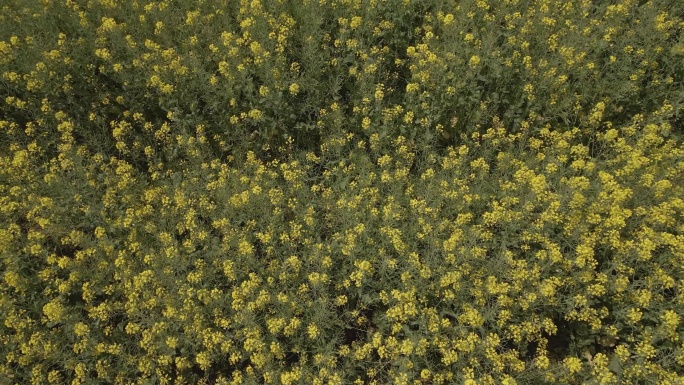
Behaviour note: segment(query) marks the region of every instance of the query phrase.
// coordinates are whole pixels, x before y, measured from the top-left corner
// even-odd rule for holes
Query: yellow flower
[[[78,322],[74,327],[74,332],[77,336],[81,337],[88,334],[90,331],[88,325],[85,324],[81,322]]]
[[[319,336],[320,332],[319,327],[318,329],[317,325],[312,323],[313,324],[308,325],[307,329],[307,333],[310,339],[315,339]]]
[[[359,27],[362,23],[362,17],[358,16],[353,16],[349,25],[351,29],[355,29]]]
[[[284,333],[287,337],[292,336],[301,323],[301,322],[300,318],[295,317],[290,320],[289,324],[285,327],[284,332]]]
[[[536,363],[537,367],[541,369],[545,369],[548,368],[549,364],[549,360],[547,356],[542,356],[544,355],[537,357]]]
[[[66,311],[59,301],[59,300],[55,299],[43,306],[43,312],[50,321],[55,322],[60,322],[64,316]]]
[[[375,99],[379,101],[383,99],[384,97],[384,84],[379,84],[376,86],[376,90],[374,95]]]
[[[409,124],[413,123],[414,117],[414,113],[411,111],[407,111],[404,117],[404,119],[405,123]]]
[[[293,83],[289,86],[289,90],[290,94],[295,95],[297,95],[299,92],[300,88],[298,84],[297,83]]]
[[[111,55],[108,49],[105,48],[95,49],[95,55],[100,58],[104,60],[109,60],[111,57]]]
[[[481,62],[481,58],[478,56],[476,55],[474,55],[470,58],[469,63],[470,68],[476,68],[480,63]]]
[[[409,93],[415,92],[419,90],[420,88],[419,84],[417,83],[408,83],[406,86],[406,92]]]
[[[171,94],[174,90],[174,86],[170,84],[164,84],[160,87],[160,91],[165,94]]]
[[[300,379],[302,375],[301,369],[300,367],[296,367],[293,371],[286,371],[281,374],[280,379],[282,384],[285,385],[289,385],[295,383],[297,383]]]
[[[170,347],[168,348],[174,349],[176,348],[178,341],[178,339],[174,337],[168,337],[166,340],[166,344]]]
[[[97,227],[96,228],[94,232],[97,239],[98,237],[98,239],[104,236],[105,234],[105,229],[99,226]]]
[[[200,11],[188,11],[186,15],[187,16],[185,22],[188,25],[193,25],[195,21],[198,17],[200,15]]]
[[[61,382],[61,377],[60,372],[56,370],[53,370],[49,372],[48,377],[48,382],[51,384],[56,384]]]
[[[646,341],[640,341],[637,345],[635,350],[637,354],[646,358],[646,359],[650,359],[656,356],[656,349]]]
[[[408,356],[412,354],[414,349],[414,345],[412,341],[408,339],[402,341],[401,345],[400,350],[403,355]]]
[[[627,318],[633,323],[636,323],[642,319],[643,314],[639,308],[631,308],[627,314]]]
[[[198,353],[195,360],[199,365],[202,370],[206,371],[211,365],[211,359],[208,353],[206,352],[202,352]]]
[[[260,110],[256,109],[253,109],[249,111],[248,116],[252,119],[256,121],[262,120],[263,114]]]
[[[629,350],[625,345],[620,345],[616,347],[615,352],[616,354],[622,362],[626,362],[630,355]]]
[[[580,359],[576,357],[567,357],[567,358],[563,360],[563,362],[565,366],[571,374],[578,373],[582,368],[582,363]]]
[[[4,275],[4,279],[6,283],[10,286],[15,288],[15,289],[20,287],[21,285],[21,279],[18,273],[17,273],[13,271],[7,271]]]
[[[159,21],[155,24],[155,28],[154,33],[155,35],[159,35],[164,26],[164,23],[160,21]]]
[[[442,362],[443,364],[448,366],[458,361],[458,353],[454,350],[450,349],[444,352],[443,353]]]
[[[364,117],[362,120],[362,128],[365,130],[369,128],[371,124],[371,121],[369,117]]]
[[[102,31],[111,31],[117,27],[117,25],[116,21],[112,18],[102,17],[101,20],[101,27]]]
[[[589,122],[593,124],[597,124],[598,123],[602,120],[604,112],[606,107],[604,102],[598,102],[594,108],[593,109],[589,117]]]

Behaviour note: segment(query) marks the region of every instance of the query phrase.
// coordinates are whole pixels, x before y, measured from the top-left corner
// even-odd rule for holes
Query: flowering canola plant
[[[5,1],[0,20],[0,384],[450,384],[561,384],[681,383],[684,370],[684,148],[682,140],[682,6],[679,2],[622,0],[604,4],[548,0],[471,2],[402,0],[234,1]]]

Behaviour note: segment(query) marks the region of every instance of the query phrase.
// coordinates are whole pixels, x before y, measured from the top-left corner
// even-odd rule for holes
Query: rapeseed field
[[[669,0],[163,0],[1,0],[0,10],[0,384],[218,384],[349,385],[508,384],[684,384],[684,2]]]

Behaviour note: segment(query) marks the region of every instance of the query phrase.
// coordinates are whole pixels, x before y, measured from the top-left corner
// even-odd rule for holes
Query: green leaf
[[[373,303],[372,297],[369,294],[365,293],[361,295],[362,302],[367,305]]]
[[[611,371],[615,373],[619,376],[622,374],[622,365],[620,360],[618,356],[614,355],[608,367]]]

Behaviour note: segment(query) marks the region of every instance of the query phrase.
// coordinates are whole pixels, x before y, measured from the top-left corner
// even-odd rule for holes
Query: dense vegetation
[[[662,0],[568,1],[550,0],[273,0],[231,1],[0,0],[0,382],[4,384],[438,384],[680,384],[684,376],[684,2]]]

